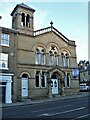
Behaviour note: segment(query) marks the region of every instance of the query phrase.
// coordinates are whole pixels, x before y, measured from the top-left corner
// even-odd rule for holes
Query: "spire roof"
[[[35,10],[27,5],[23,3],[20,3],[19,5],[18,3],[12,12],[11,15],[12,16],[15,10],[19,7],[21,7],[32,11],[35,12]]]
[[[29,9],[33,11],[36,11],[34,9],[23,3],[19,4],[17,4],[18,6],[23,7],[27,9]]]

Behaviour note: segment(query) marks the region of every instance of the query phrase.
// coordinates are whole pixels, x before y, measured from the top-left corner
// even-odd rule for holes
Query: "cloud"
[[[71,39],[75,40],[76,42],[77,47],[76,48],[77,58],[77,62],[81,60],[85,60],[83,59],[87,60],[88,58],[88,44],[87,39],[89,38],[85,38],[88,36],[87,33],[88,32],[87,29],[83,29],[83,31],[79,29],[74,28],[74,27],[73,25],[74,30],[73,28],[72,33],[75,33],[73,34],[68,35],[72,38]],[[7,1],[5,4],[4,2],[5,0],[3,0],[3,2],[1,2],[2,0],[0,2],[0,16],[2,16],[2,19],[0,19],[0,26],[8,28],[11,28],[12,22],[12,17],[10,15],[12,11],[16,5],[17,4],[21,3],[22,2],[28,2],[28,0],[18,0],[20,1],[14,0],[6,0]],[[34,14],[34,30],[40,29],[47,26],[46,23],[47,25],[46,21],[48,20],[49,12],[50,11],[39,9],[40,8],[36,8],[36,10]],[[11,3],[8,2],[12,1]],[[68,31],[67,29],[66,34]],[[76,32],[74,31],[77,30]],[[29,2],[30,4],[30,1]],[[87,27],[87,24],[86,25]],[[65,31],[64,32],[65,34]]]
[[[13,9],[13,6],[11,4],[1,3],[0,6],[0,14],[2,17],[2,19],[0,21],[0,26],[5,27],[11,28],[12,21],[12,17],[10,15]]]
[[[45,20],[47,17],[48,13],[45,11],[43,11],[39,9],[37,9],[36,13],[35,11],[34,20],[34,26],[35,30],[40,29],[43,27],[41,26],[46,27],[44,26],[45,24]]]
[[[77,57],[77,62],[79,62],[81,60],[88,60],[88,43],[86,42],[87,43],[84,42],[80,43],[80,41],[77,45],[76,49]]]
[[[0,21],[0,26],[8,28],[11,28],[12,24],[12,16],[10,15],[12,11],[16,5],[17,4],[19,3],[16,3],[16,2],[12,4],[13,3],[6,3],[2,2],[0,5],[0,16],[2,16],[2,19]],[[37,11],[35,11],[34,16],[34,29],[36,30],[42,28],[42,26],[46,25],[45,24],[45,20],[47,17],[47,12],[46,11],[42,11],[42,10],[37,8]],[[25,1],[27,0],[23,0]]]
[[[19,0],[19,2],[88,2],[88,0]],[[0,0],[0,2],[18,2],[18,0]]]

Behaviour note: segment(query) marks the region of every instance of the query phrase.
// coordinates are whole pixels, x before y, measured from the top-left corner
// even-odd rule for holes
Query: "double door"
[[[52,90],[52,94],[58,94],[58,80],[56,79],[52,79],[52,86],[51,84]]]

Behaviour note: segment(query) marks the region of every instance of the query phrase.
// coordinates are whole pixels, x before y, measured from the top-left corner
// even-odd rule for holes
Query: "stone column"
[[[18,90],[16,89],[18,89],[17,85],[18,85],[17,81],[18,81],[16,76],[14,74],[13,83],[13,97],[12,95],[13,99],[13,102],[17,102],[17,94]]]
[[[6,97],[5,102],[8,103],[12,103],[12,99],[11,90],[11,81],[8,81],[6,84]]]
[[[58,79],[58,94],[60,97],[61,93],[61,86],[60,79]]]
[[[64,77],[62,77],[62,82],[63,80],[62,85],[62,96],[65,96],[64,84],[64,81],[66,85],[66,76]]]
[[[48,84],[49,88],[49,96],[51,99],[52,95],[52,90],[51,85],[51,81],[50,79]]]

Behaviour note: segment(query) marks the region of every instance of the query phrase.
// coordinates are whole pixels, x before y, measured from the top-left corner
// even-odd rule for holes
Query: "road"
[[[80,118],[84,118],[82,119],[89,118],[90,118],[89,103],[90,96],[87,97],[75,98],[74,99],[62,100],[55,101],[36,104],[28,105],[20,106],[6,107],[2,109],[2,114],[3,118],[65,118],[71,120],[78,120]]]

